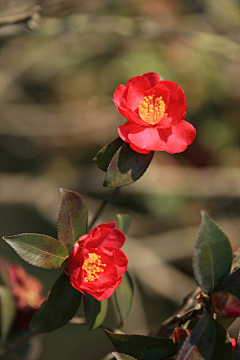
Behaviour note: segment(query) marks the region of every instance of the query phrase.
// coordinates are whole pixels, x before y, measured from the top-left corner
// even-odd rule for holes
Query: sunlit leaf
[[[136,181],[143,175],[150,163],[153,157],[154,152],[150,152],[149,154],[141,154],[136,152],[130,148],[129,144],[124,143],[117,151],[112,158],[108,167],[105,180],[103,185],[106,187],[119,187],[130,184]]]
[[[86,293],[84,297],[84,307],[87,326],[87,330],[92,330],[100,326],[104,320],[106,316],[108,307],[108,299],[101,301],[96,300],[94,297],[87,293]]]
[[[60,189],[61,193],[61,205],[59,213],[57,230],[58,228],[58,240],[69,250],[71,250],[74,244],[79,238],[81,236],[87,232],[87,228],[88,214],[86,205],[84,200],[82,196],[75,192],[63,189]]]
[[[0,286],[0,325],[1,333],[0,344],[0,348],[4,346],[11,326],[14,319],[15,311],[15,306],[14,301],[10,292],[6,287]]]
[[[172,340],[163,338],[151,337],[139,335],[123,334],[117,334],[106,331],[106,333],[118,352],[124,354],[129,355],[139,360],[165,360],[170,358],[176,355],[177,346]]]
[[[68,254],[66,248],[59,242],[55,239],[49,236],[45,235],[25,233],[24,234],[14,235],[16,236],[2,237],[16,252],[21,258],[32,265],[43,268],[47,269],[51,269],[60,268],[64,260]]]
[[[93,159],[93,160],[98,167],[102,170],[106,172],[109,164],[112,158],[116,152],[119,148],[119,147],[123,145],[123,140],[119,137],[112,142],[103,147],[96,155]]]
[[[56,282],[55,282],[46,299],[32,319],[30,324],[30,328],[32,332],[40,333],[44,333],[53,331],[65,325],[75,314],[79,307],[82,297],[82,293],[73,288],[69,281],[68,282],[62,273]]]
[[[117,216],[119,224],[119,228],[125,235],[128,231],[130,226],[131,220],[131,216],[128,214],[119,214],[115,215]]]
[[[125,354],[121,354],[117,352],[114,352],[112,353],[115,358],[115,359],[120,360],[138,360],[130,356]]]
[[[195,249],[193,260],[193,268],[196,281],[205,293],[210,293],[220,288],[221,284],[228,276],[230,271],[232,260],[232,249],[228,239],[226,236],[212,219],[204,212],[202,212],[201,224]]]

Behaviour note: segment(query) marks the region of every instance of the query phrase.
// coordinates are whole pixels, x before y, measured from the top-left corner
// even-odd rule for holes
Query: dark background
[[[123,331],[144,334],[157,327],[182,301],[183,297],[196,287],[192,275],[191,258],[200,220],[200,210],[204,209],[223,227],[235,250],[240,244],[239,218],[240,204],[240,123],[239,119],[240,111],[240,2],[236,0],[87,0],[48,0],[41,2],[41,13],[35,1],[0,0],[0,24],[9,23],[0,28],[0,235],[12,235],[23,232],[45,233],[56,237],[56,224],[60,202],[59,187],[78,191],[86,200],[91,218],[103,199],[109,194],[109,190],[102,187],[104,175],[91,161],[100,148],[117,137],[117,127],[124,123],[124,119],[117,111],[111,99],[116,87],[130,78],[151,71],[156,72],[164,78],[177,82],[185,91],[188,107],[186,119],[197,128],[197,137],[193,144],[182,154],[155,153],[154,159],[146,174],[136,183],[123,189],[103,216],[101,222],[115,221],[117,212],[129,212],[133,217],[125,248],[130,262],[129,272],[133,275],[136,289],[133,312]],[[98,360],[113,348],[101,329],[86,333],[85,326],[68,325],[56,332],[43,336],[44,349],[40,359]],[[44,282],[46,294],[59,272],[47,271],[23,264],[26,269]],[[14,251],[1,241],[0,252],[12,261],[19,260]],[[112,305],[108,320],[114,326],[119,321]],[[9,15],[13,22],[30,11],[25,22],[11,23]],[[236,337],[239,326],[235,323],[230,333]]]

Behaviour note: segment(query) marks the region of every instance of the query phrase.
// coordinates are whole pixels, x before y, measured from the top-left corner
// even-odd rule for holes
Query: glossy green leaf
[[[108,337],[111,341],[115,347],[118,352],[124,354],[129,355],[139,360],[163,360],[168,359],[175,355],[177,351],[177,344],[174,344],[172,340],[163,338],[143,336],[141,335],[119,334],[112,333],[105,330]]]
[[[128,355],[119,353],[118,352],[114,352],[112,353],[115,359],[120,360],[138,360]]]
[[[240,360],[240,331],[238,335],[238,340],[237,345],[234,356],[234,360]]]
[[[227,237],[226,236],[212,219],[203,211],[201,214],[201,224],[195,248],[193,260],[193,268],[196,281],[205,293],[210,293],[220,288],[222,282],[228,277],[232,262],[232,249]]]
[[[128,317],[130,313],[132,305],[133,295],[133,283],[131,278],[128,272],[125,272],[122,276],[122,282],[116,289],[114,293],[116,305],[120,316],[121,322],[118,327],[121,327]]]
[[[154,152],[150,152],[149,154],[142,154],[138,153],[131,149],[129,144],[124,143],[117,151],[111,160],[107,170],[106,177],[103,185],[106,187],[119,187],[130,184],[136,181],[143,175],[150,163],[153,157]]]
[[[216,331],[216,340],[214,350],[212,355],[211,360],[233,360],[233,353],[232,346],[230,338],[228,334],[222,325],[215,321]]]
[[[0,349],[4,346],[15,315],[15,305],[14,301],[10,292],[6,287],[0,286],[0,325],[1,333],[0,331],[1,336],[0,341]]]
[[[53,331],[65,325],[75,314],[79,307],[82,297],[82,293],[75,289],[65,277],[62,273],[56,282],[55,282],[46,299],[32,319],[30,325],[30,331],[38,333],[45,333]]]
[[[123,141],[119,136],[117,139],[103,147],[96,155],[93,159],[93,160],[98,167],[102,170],[106,172],[110,162],[112,158],[121,145],[122,146],[124,142]]]
[[[240,269],[238,269],[229,276],[224,282],[221,287],[221,290],[224,291],[228,292],[232,294],[238,298],[240,301]]]
[[[39,267],[47,269],[51,269],[60,268],[64,260],[68,254],[66,248],[59,242],[55,239],[49,236],[45,235],[25,233],[24,234],[14,235],[16,236],[2,237],[16,252],[21,258],[30,264]]]
[[[130,226],[131,220],[131,216],[128,214],[117,214],[116,217],[117,215],[119,226],[119,228],[125,235],[128,231]]]
[[[195,328],[192,332],[190,336],[186,339],[183,345],[180,350],[176,360],[187,360],[190,358],[194,359],[194,355],[196,359],[200,359],[197,354],[199,353],[204,360],[210,360],[214,349],[216,337],[216,328],[214,319],[209,311],[205,310],[204,314]]]
[[[87,233],[87,228],[88,214],[86,205],[84,200],[82,196],[75,192],[63,189],[60,189],[61,193],[61,205],[59,213],[57,230],[58,228],[58,240],[70,251],[75,243],[82,235]]]
[[[108,299],[101,301],[96,300],[94,297],[87,293],[86,293],[84,297],[84,307],[86,320],[87,328],[88,330],[92,330],[100,326],[103,322],[106,316],[108,307]]]

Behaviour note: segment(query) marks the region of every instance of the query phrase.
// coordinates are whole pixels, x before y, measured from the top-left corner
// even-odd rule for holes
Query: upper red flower
[[[127,82],[126,86],[122,85],[118,86],[114,93],[113,98],[115,104],[119,112],[128,120],[125,125],[119,126],[118,131],[119,135],[123,141],[130,143],[131,148],[137,152],[146,154],[152,151],[165,151],[169,153],[179,153],[185,150],[193,141],[196,135],[196,130],[192,125],[184,120],[187,108],[185,96],[183,91],[174,81],[162,81],[157,73],[147,73],[142,76],[134,77]]]
[[[116,224],[114,223],[106,223],[96,227],[87,234],[80,237],[78,241],[75,244],[69,256],[67,265],[70,276],[70,281],[72,286],[83,293],[87,292],[99,301],[104,300],[111,296],[114,292],[115,288],[119,286],[122,280],[121,278],[122,274],[126,272],[128,260],[125,255],[120,249],[123,245],[125,241],[125,236],[122,231],[114,228]]]

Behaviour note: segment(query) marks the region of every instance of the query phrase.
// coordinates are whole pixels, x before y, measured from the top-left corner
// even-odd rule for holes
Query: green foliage
[[[69,281],[67,281],[64,274],[61,274],[60,276],[53,286],[49,293],[47,298],[32,319],[30,325],[30,331],[38,333],[45,333],[50,332],[56,330],[66,324],[75,314],[79,307],[82,297],[82,293],[73,288]]]
[[[106,187],[119,187],[123,186],[128,185],[136,181],[143,175],[150,163],[153,157],[154,152],[150,152],[149,154],[141,154],[136,152],[130,148],[129,144],[124,143],[117,151],[111,160],[107,170],[106,177],[103,185]]]
[[[96,300],[94,297],[87,293],[86,293],[84,297],[84,307],[86,320],[87,328],[88,330],[92,330],[95,329],[101,325],[105,318],[107,313],[108,307],[108,299],[101,301]]]
[[[126,234],[128,231],[130,226],[131,220],[131,219],[130,215],[126,214],[117,214],[116,217],[117,215],[119,225],[119,229]]]
[[[221,290],[224,291],[228,292],[232,294],[238,298],[240,301],[240,269],[238,269],[229,276],[224,282],[221,287]]]
[[[233,358],[233,351],[231,342],[230,338],[228,334],[222,325],[221,325],[216,321],[215,320],[216,332],[216,340],[214,350],[212,355],[211,360],[232,360]]]
[[[57,229],[58,227],[58,240],[70,251],[75,243],[79,238],[81,236],[87,232],[87,228],[88,214],[86,205],[84,200],[82,196],[75,192],[63,189],[60,189],[61,193],[61,205],[59,213],[58,222]]]
[[[106,331],[106,333],[109,338],[119,353],[127,354],[139,360],[164,360],[168,359],[176,354],[177,349],[177,345],[172,342],[172,340],[168,339],[138,335],[121,334],[117,334]]]
[[[194,329],[189,337],[187,338],[179,352],[178,356],[176,360],[188,360],[192,356],[194,360],[194,353],[197,349],[201,355],[204,360],[210,360],[213,353],[214,348],[216,339],[216,328],[215,323],[209,311],[205,310],[204,314],[197,325]],[[197,356],[196,359],[197,360]]]
[[[130,313],[132,307],[133,293],[133,283],[131,278],[128,272],[125,272],[122,276],[122,282],[116,289],[114,293],[116,304],[120,317],[121,321],[119,325],[119,327],[121,327],[128,317]]]
[[[0,348],[2,348],[5,344],[10,328],[14,319],[15,311],[15,306],[14,301],[10,292],[6,287],[0,286],[0,331],[1,329],[0,335],[1,333],[0,342]]]
[[[96,155],[93,159],[93,160],[98,167],[102,170],[106,172],[110,162],[112,158],[116,152],[119,148],[119,147],[123,145],[123,140],[119,137],[112,142],[103,147]]]
[[[26,234],[14,235],[16,236],[2,237],[16,252],[21,258],[32,265],[43,268],[48,269],[53,269],[60,268],[64,260],[68,254],[66,248],[59,242],[55,239],[49,236],[45,235],[34,234],[30,234],[24,233]]]
[[[226,236],[212,219],[204,212],[202,214],[201,224],[195,248],[193,260],[193,268],[196,281],[205,293],[210,293],[221,288],[221,283],[228,277],[230,271],[232,260],[232,249],[228,239]]]

